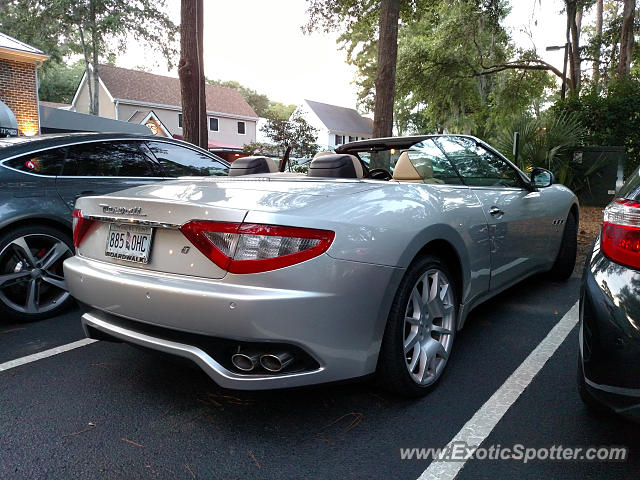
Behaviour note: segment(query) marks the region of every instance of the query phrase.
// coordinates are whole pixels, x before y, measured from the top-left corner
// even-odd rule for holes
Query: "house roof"
[[[20,41],[1,32],[0,33],[0,55],[16,59],[25,58],[30,60],[43,61],[49,58],[40,49],[38,49]]]
[[[72,105],[70,104],[55,102],[44,101],[40,100],[38,105],[42,105],[53,108],[65,109],[66,110],[70,109]]]
[[[181,101],[180,82],[178,78],[158,75],[146,72],[105,65],[99,65],[99,71],[100,79],[113,98],[121,101],[126,100],[136,103],[162,105],[180,107]],[[237,90],[213,85],[206,85],[205,90],[206,97],[207,111],[246,117],[257,118],[257,115],[251,107]]]
[[[367,122],[355,109],[342,107],[313,101],[305,100],[305,101],[311,109],[319,118],[329,131],[337,131],[352,134],[372,135],[372,125]]]

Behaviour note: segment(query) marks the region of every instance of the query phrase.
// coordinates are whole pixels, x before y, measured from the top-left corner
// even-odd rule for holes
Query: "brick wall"
[[[38,103],[37,99],[35,65],[31,63],[26,63],[0,58],[0,99],[12,110],[16,117],[19,129],[22,133],[30,135],[38,133]]]

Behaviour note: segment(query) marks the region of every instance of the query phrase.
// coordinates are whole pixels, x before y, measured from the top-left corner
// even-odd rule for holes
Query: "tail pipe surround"
[[[294,357],[290,353],[286,352],[273,352],[275,353],[264,354],[260,356],[260,363],[263,368],[268,371],[276,373],[286,368],[293,361]]]

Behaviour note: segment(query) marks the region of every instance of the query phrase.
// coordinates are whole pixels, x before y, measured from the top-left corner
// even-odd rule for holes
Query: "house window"
[[[335,135],[335,145],[340,145],[344,143],[344,136],[342,135]]]
[[[238,121],[237,124],[237,128],[238,134],[243,135],[247,134],[246,133],[246,125],[244,121]]]
[[[178,116],[178,127],[181,128],[182,128],[183,124],[182,119],[183,117],[181,113],[179,113]]]
[[[356,136],[349,136],[349,142],[353,142],[358,140],[358,137]]]
[[[219,129],[219,122],[218,118],[209,118],[209,127],[210,131],[216,131],[216,133]]]

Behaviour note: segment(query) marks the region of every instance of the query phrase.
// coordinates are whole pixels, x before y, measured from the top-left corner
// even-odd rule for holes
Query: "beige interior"
[[[359,159],[355,156],[353,155],[349,155],[353,163],[354,168],[356,173],[356,177],[359,178],[363,178],[364,174],[363,168],[361,163]]]
[[[313,159],[315,159],[323,156],[328,155],[334,154],[334,152],[328,151],[319,151],[321,152],[317,152],[313,157]]]
[[[440,184],[444,183],[443,181],[434,177],[433,165],[431,159],[425,156],[418,159],[415,163],[411,161],[408,151],[404,151],[399,157],[393,172],[393,180],[408,182],[435,183]]]
[[[423,183],[423,179],[414,166],[410,160],[409,156],[407,151],[404,151],[400,156],[393,171],[393,180],[406,182]]]

